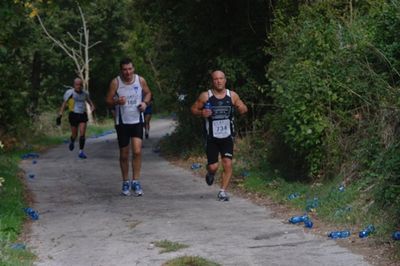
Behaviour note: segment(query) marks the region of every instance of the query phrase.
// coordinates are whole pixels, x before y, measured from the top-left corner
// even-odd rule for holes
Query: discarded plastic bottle
[[[193,163],[191,167],[192,170],[196,170],[200,168],[201,168],[202,165],[199,163]]]
[[[318,197],[314,197],[312,200],[310,199],[306,201],[306,210],[307,212],[311,211],[319,206],[319,202]]]
[[[27,153],[21,156],[22,159],[26,159],[33,158],[33,159],[35,158],[39,158],[39,154],[34,152],[29,152],[31,153]]]
[[[33,220],[38,220],[39,218],[39,213],[33,209],[29,207],[30,208],[24,208],[25,213]]]
[[[304,221],[304,226],[307,228],[312,228],[313,226],[313,222],[309,219],[308,219]]]
[[[288,221],[293,224],[295,224],[306,221],[307,220],[309,220],[309,218],[307,214],[302,215],[304,216],[295,216],[291,217]]]
[[[159,146],[155,146],[157,147],[153,147],[152,151],[155,153],[160,153],[161,151],[161,147]]]
[[[328,234],[328,238],[329,237],[333,239],[342,238],[346,238],[350,236],[350,231],[346,230],[344,231],[333,231]]]
[[[20,243],[16,243],[14,245],[13,243],[10,247],[13,249],[20,250],[25,250],[26,248],[25,244]]]
[[[29,172],[28,177],[32,179],[35,178],[35,174],[31,173],[30,174]]]
[[[243,177],[248,177],[250,175],[249,171],[245,170],[241,173],[242,178]]]
[[[288,196],[289,201],[290,200],[291,200],[299,197],[300,195],[300,193],[298,192],[296,192],[291,194]]]
[[[393,239],[396,240],[400,240],[400,231],[395,231],[392,236]]]
[[[375,229],[373,225],[371,224],[369,225],[365,228],[365,229],[360,232],[359,233],[359,237],[362,238],[368,237],[369,235],[375,231]]]
[[[352,206],[348,205],[348,206],[337,209],[334,215],[336,217],[345,215],[345,214],[350,212],[352,210]]]
[[[345,191],[345,187],[344,184],[341,184],[338,189],[340,192],[344,192]]]

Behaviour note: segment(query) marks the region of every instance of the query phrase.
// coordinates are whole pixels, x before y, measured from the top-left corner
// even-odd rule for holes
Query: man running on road
[[[73,88],[67,90],[64,94],[63,98],[63,102],[60,109],[59,114],[56,120],[56,124],[60,126],[62,116],[68,103],[69,113],[69,120],[71,127],[71,134],[69,146],[69,150],[71,151],[74,149],[75,143],[78,133],[78,126],[80,131],[79,144],[79,148],[80,148],[78,156],[82,159],[86,159],[87,157],[83,150],[85,145],[85,136],[88,118],[86,111],[86,102],[88,102],[90,106],[92,113],[95,109],[94,105],[89,96],[89,94],[82,89],[82,80],[79,78],[74,78]]]
[[[229,201],[229,197],[226,191],[232,175],[233,141],[233,108],[234,106],[241,115],[248,111],[247,107],[236,92],[226,89],[226,79],[225,75],[222,71],[218,70],[211,73],[212,83],[212,89],[202,92],[196,101],[191,107],[191,111],[194,115],[204,117],[205,121],[204,125],[207,136],[206,143],[206,151],[208,163],[207,168],[208,171],[205,178],[208,185],[212,185],[214,180],[214,176],[219,167],[218,158],[220,153],[223,169],[220,190],[217,196],[218,200],[223,201]]]
[[[107,104],[110,108],[114,108],[115,112],[115,124],[120,152],[119,158],[122,177],[122,194],[126,196],[130,195],[131,188],[136,196],[142,196],[143,192],[142,188],[138,180],[140,176],[141,166],[141,159],[143,132],[143,126],[144,120],[143,113],[151,100],[151,92],[144,78],[134,73],[135,70],[131,59],[127,58],[120,61],[120,75],[115,78],[111,81],[106,99]],[[129,168],[129,146],[130,142],[133,154],[132,165],[133,172],[132,181],[130,181],[128,176]]]

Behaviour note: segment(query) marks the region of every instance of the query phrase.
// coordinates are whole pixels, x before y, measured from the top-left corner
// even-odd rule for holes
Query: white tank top
[[[126,99],[125,105],[116,105],[115,108],[115,125],[124,124],[134,124],[141,123],[144,121],[143,117],[143,113],[138,109],[138,105],[142,102],[142,88],[140,84],[140,80],[138,75],[135,75],[134,82],[130,84],[125,84],[119,76],[117,78],[118,83],[118,87],[116,92],[116,96],[120,97],[124,96]]]
[[[81,93],[76,92],[74,89],[70,89],[65,92],[63,97],[64,101],[72,101],[71,105],[69,107],[71,112],[77,113],[81,114],[86,112],[86,101],[89,100],[89,94],[84,91],[79,92]]]

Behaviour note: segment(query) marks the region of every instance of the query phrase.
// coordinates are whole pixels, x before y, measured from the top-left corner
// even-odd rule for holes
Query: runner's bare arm
[[[118,83],[117,79],[113,79],[110,84],[109,87],[109,89],[106,98],[106,102],[108,106],[108,107],[112,108],[119,103],[119,100],[114,98],[114,97],[116,94],[117,89],[118,85]]]
[[[237,110],[238,110],[239,114],[243,114],[247,112],[248,110],[247,106],[244,103],[240,98],[238,94],[236,92],[232,91],[232,96],[233,104]]]
[[[90,98],[88,98],[87,101],[89,103],[91,111],[94,112],[95,110],[96,109],[94,104]]]
[[[195,102],[191,107],[191,111],[193,115],[198,116],[207,117],[211,115],[211,111],[210,110],[206,110],[204,109],[204,105],[208,100],[208,92],[206,91],[207,92],[202,92],[198,98]]]
[[[148,87],[147,83],[144,78],[140,77],[139,76],[140,83],[143,90],[144,96],[142,103],[140,105],[139,109],[143,112],[150,103],[151,102],[152,94],[149,87]],[[145,105],[145,106],[142,104],[143,102]]]
[[[63,102],[60,108],[59,113],[58,115],[61,116],[63,115],[65,108],[67,104],[67,101],[63,101]]]

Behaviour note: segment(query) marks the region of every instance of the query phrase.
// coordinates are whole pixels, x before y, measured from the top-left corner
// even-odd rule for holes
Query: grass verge
[[[220,264],[215,263],[200,257],[196,256],[182,256],[184,257],[179,257],[171,260],[163,264],[163,266],[220,266]]]
[[[173,252],[181,249],[189,247],[188,245],[170,241],[168,240],[163,240],[159,241],[153,242],[156,247],[163,249],[159,252],[162,253]]]
[[[23,182],[18,173],[18,164],[20,160],[19,153],[15,152],[5,153],[4,152],[0,154],[0,175],[4,180],[0,188],[0,265],[8,266],[9,265],[31,265],[35,257],[24,245],[19,238],[23,228],[25,217],[23,210],[27,203],[24,199],[24,189]]]

